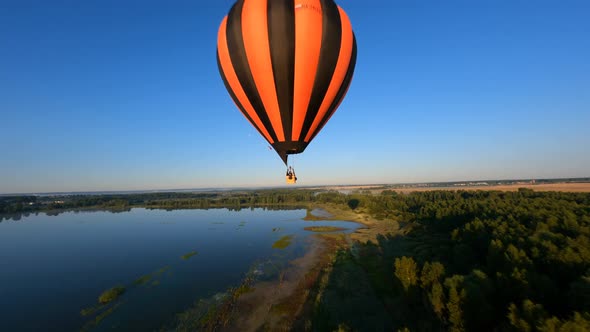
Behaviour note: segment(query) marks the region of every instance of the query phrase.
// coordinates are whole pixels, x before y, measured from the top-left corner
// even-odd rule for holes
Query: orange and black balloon
[[[221,23],[218,34],[217,49],[217,62],[222,79],[232,99],[246,118],[272,146],[286,164],[288,155],[302,152],[328,121],[343,100],[352,79],[356,61],[356,40],[348,15],[332,0],[237,0]]]

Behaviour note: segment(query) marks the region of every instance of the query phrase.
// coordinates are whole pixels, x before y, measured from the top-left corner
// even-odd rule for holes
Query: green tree
[[[420,277],[420,287],[422,288],[423,296],[425,296],[427,304],[432,310],[438,318],[439,320],[444,321],[445,296],[443,287],[440,281],[444,276],[445,271],[443,263],[438,262],[427,262],[423,265]]]
[[[400,258],[396,258],[394,263],[395,269],[395,275],[400,282],[401,282],[402,286],[407,293],[410,289],[410,287],[416,286],[418,281],[417,272],[417,265],[413,258],[404,256]]]
[[[590,331],[590,313],[586,312],[582,314],[578,312],[575,312],[572,318],[567,320],[561,320],[555,317],[546,320],[538,325],[538,330],[544,332],[581,332]]]
[[[439,262],[435,262],[431,263],[427,261],[423,266],[420,278],[421,286],[422,288],[427,289],[433,284],[440,281],[440,279],[444,276],[445,270],[444,265]]]
[[[354,210],[359,206],[360,202],[360,200],[355,198],[348,200],[347,205],[353,210]]]
[[[521,308],[518,308],[513,302],[509,306],[509,312],[508,316],[510,324],[519,331],[527,332],[535,330],[537,323],[543,322],[547,315],[542,305],[533,303],[531,300],[527,299],[522,302]]]
[[[461,289],[461,285],[463,281],[463,277],[459,275],[454,275],[454,276],[445,280],[445,285],[448,290],[448,301],[446,307],[448,314],[448,321],[450,324],[450,330],[456,332],[465,331],[464,327],[463,314],[462,306],[466,295],[464,289]]]

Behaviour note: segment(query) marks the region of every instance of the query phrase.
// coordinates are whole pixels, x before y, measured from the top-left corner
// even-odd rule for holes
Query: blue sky
[[[412,0],[372,1],[342,0],[337,2],[350,16],[359,46],[356,73],[345,101],[304,153],[293,157],[300,185],[417,182],[488,179],[590,176],[590,1],[527,0],[429,1]],[[0,6],[0,193],[256,186],[284,186],[284,164],[234,106],[219,77],[215,57],[217,28],[233,1],[48,1],[2,0]]]

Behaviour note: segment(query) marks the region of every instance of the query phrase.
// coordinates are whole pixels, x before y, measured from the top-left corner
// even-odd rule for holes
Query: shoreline
[[[557,192],[590,193],[590,182],[567,182],[531,184],[523,182],[514,184],[496,185],[476,185],[438,186],[390,185],[340,185],[320,187],[308,187],[292,188],[293,193],[299,190],[310,190],[347,192],[347,194],[379,194],[385,191],[391,191],[403,194],[409,194],[414,192],[435,191],[497,191],[514,192],[522,188],[540,192]],[[134,208],[141,208],[153,210],[213,209],[220,209],[224,208],[231,209],[261,208],[276,209],[304,209],[312,206],[314,202],[296,202],[266,203],[240,204],[236,205],[232,203],[218,204],[213,200],[211,204],[204,206],[198,205],[176,206],[172,207],[164,204],[168,200],[158,200],[152,204],[145,202],[130,202],[117,206],[100,205],[86,206],[65,206],[57,208],[46,208],[42,206],[26,207],[22,210],[6,212],[0,212],[0,221],[13,219],[17,220],[23,216],[40,213],[51,215],[58,215],[65,212],[93,212],[97,211],[126,212]],[[171,200],[186,204],[187,198],[178,197]],[[358,220],[356,215],[353,215],[354,221]]]
[[[251,291],[242,295],[236,300],[233,310],[233,317],[227,326],[221,327],[220,331],[288,330],[297,324],[301,324],[301,319],[312,309],[313,303],[312,295],[321,291],[323,286],[322,278],[330,273],[335,258],[339,250],[352,250],[356,242],[376,241],[377,234],[382,234],[384,230],[377,226],[377,220],[362,212],[357,212],[333,205],[315,206],[308,210],[307,216],[302,219],[312,223],[316,221],[346,221],[358,223],[362,226],[348,234],[338,232],[311,234],[307,240],[311,245],[304,255],[289,262],[290,266],[281,272],[278,280],[257,282],[251,285]]]
[[[319,237],[311,235],[309,239],[311,245],[304,255],[289,262],[290,266],[282,271],[277,280],[256,282],[251,286],[252,290],[238,298],[235,304],[235,312],[233,318],[228,326],[221,328],[220,331],[247,331],[287,329],[291,327],[307,297],[304,287],[315,281],[312,274],[321,265],[322,261],[329,253],[329,247],[325,241]]]
[[[354,218],[343,218],[344,207],[338,208],[319,205],[314,207],[308,206],[307,215],[301,218],[311,225],[316,221],[346,221],[358,223],[360,227],[350,234],[341,231],[325,232],[315,232],[309,231],[309,235],[303,239],[305,250],[301,256],[292,259],[279,271],[277,276],[269,280],[258,280],[248,273],[238,285],[230,287],[224,294],[226,294],[221,302],[211,301],[204,307],[199,305],[193,306],[178,314],[174,324],[162,328],[162,331],[190,331],[196,329],[207,331],[232,331],[290,330],[302,320],[311,309],[310,305],[318,289],[323,286],[322,278],[328,274],[339,250],[351,250],[353,241],[350,237],[359,230],[367,226]],[[315,214],[309,214],[313,210]]]

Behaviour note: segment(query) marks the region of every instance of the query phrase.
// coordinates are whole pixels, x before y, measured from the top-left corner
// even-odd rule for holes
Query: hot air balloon
[[[334,113],[344,98],[352,79],[356,62],[356,40],[348,15],[332,0],[238,0],[223,19],[219,28],[217,46],[217,60],[219,72],[227,90],[239,110],[275,150],[287,166],[288,155],[302,153]]]

